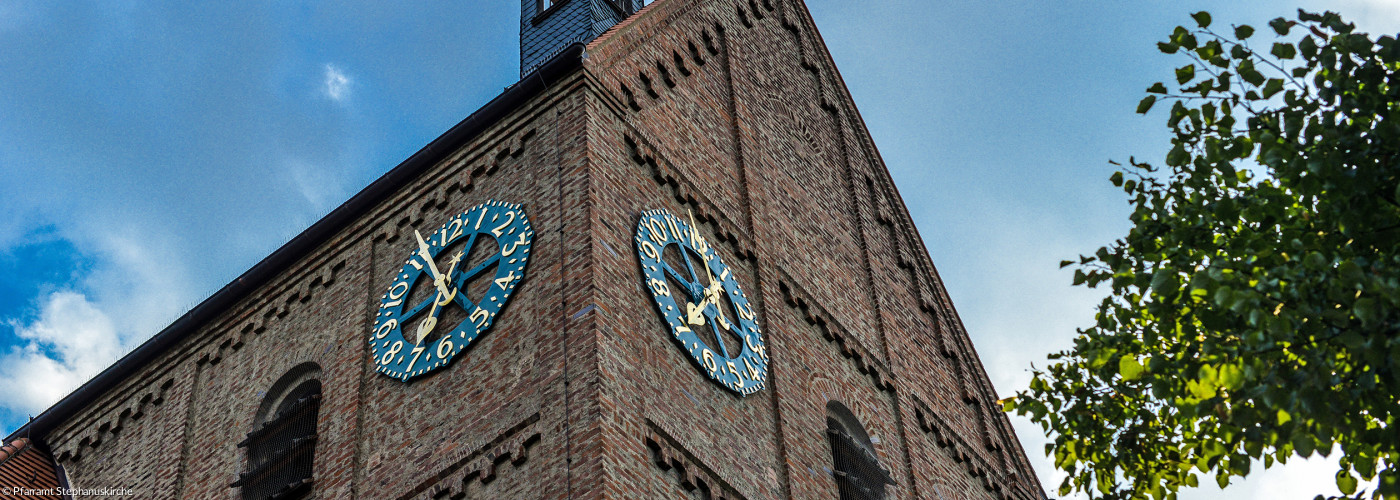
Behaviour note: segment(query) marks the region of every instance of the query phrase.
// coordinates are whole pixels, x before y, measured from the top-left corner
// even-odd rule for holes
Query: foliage
[[[1029,389],[1003,401],[1006,410],[1029,416],[1055,438],[1045,451],[1067,475],[1059,494],[1081,491],[1095,498],[1174,498],[1178,489],[1212,479],[1223,487],[1260,463],[1267,468],[1296,456],[1342,454],[1336,484],[1353,498],[1400,498],[1400,250],[1400,167],[1400,44],[1392,37],[1369,38],[1333,13],[1300,12],[1296,20],[1276,19],[1267,24],[1277,43],[1258,42],[1252,26],[1235,26],[1224,35],[1212,28],[1208,12],[1194,14],[1195,28],[1178,27],[1160,49],[1192,60],[1175,71],[1175,85],[1153,84],[1137,109],[1144,114],[1159,103],[1172,102],[1167,124],[1175,135],[1163,169],[1134,160],[1110,179],[1131,198],[1133,228],[1126,237],[1064,266],[1077,265],[1074,284],[1112,289],[1098,308],[1096,326],[1081,330],[1072,350],[1051,355],[1052,365],[1036,372]]]

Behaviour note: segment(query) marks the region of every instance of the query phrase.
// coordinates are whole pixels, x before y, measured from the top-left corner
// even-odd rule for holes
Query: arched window
[[[321,383],[313,377],[319,373],[319,369],[311,365],[290,372],[270,390],[264,400],[254,427],[238,446],[246,449],[247,463],[245,470],[231,486],[242,488],[242,497],[246,500],[287,500],[305,497],[312,489],[314,454],[317,437],[317,421],[321,397]]]
[[[833,473],[838,484],[840,500],[882,500],[886,497],[885,484],[895,484],[888,471],[881,467],[875,454],[873,445],[864,427],[848,408],[836,401],[830,401],[827,406],[827,432],[832,451],[833,463]]]

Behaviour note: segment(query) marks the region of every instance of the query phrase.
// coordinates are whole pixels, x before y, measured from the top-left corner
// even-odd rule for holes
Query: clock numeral
[[[713,376],[717,372],[718,366],[712,352],[707,348],[702,350],[702,358],[705,366]]]
[[[651,219],[647,227],[649,235],[652,241],[658,245],[664,245],[666,239],[667,229],[661,221],[657,219]]]
[[[481,207],[481,211],[476,222],[475,223],[473,229],[475,231],[480,229],[486,210],[484,207]]]
[[[380,363],[382,365],[388,365],[393,359],[403,349],[403,341],[395,341],[390,348],[390,349],[385,352],[381,358]]]
[[[518,240],[514,242],[502,251],[502,257],[508,257],[514,253],[518,246],[526,244],[527,238],[526,233],[522,232],[518,237]]]
[[[750,334],[745,336],[745,342],[748,348],[756,354],[758,354],[765,359],[767,358],[764,352],[765,348],[760,341],[757,345],[754,340],[758,336],[755,334]]]
[[[747,358],[743,358],[743,362],[751,380],[757,382],[761,381],[759,372]]]
[[[450,338],[445,336],[438,345],[436,351],[438,357],[446,360],[453,351],[454,345]]]
[[[655,295],[662,296],[671,296],[669,288],[665,282],[654,278],[651,278],[649,282],[650,287]]]
[[[390,331],[397,327],[398,322],[397,319],[390,319],[380,325],[375,334],[376,339],[382,339],[386,337]]]
[[[500,286],[502,290],[506,290],[508,285],[512,282],[517,278],[514,274],[513,270],[508,273],[507,276],[494,280],[493,279],[494,283]]]
[[[744,379],[743,375],[737,368],[733,361],[727,361],[726,364],[728,369],[730,373],[734,374],[739,379],[741,384],[743,383]]]
[[[516,216],[514,211],[509,211],[505,213],[509,216],[508,217],[507,221],[491,231],[493,235],[494,235],[498,238],[504,234],[503,230],[514,222]]]
[[[381,309],[400,305],[409,288],[409,284],[406,282],[398,282],[393,285],[388,294],[388,298],[393,299],[392,301],[382,304]]]
[[[738,311],[741,316],[742,317],[747,320],[752,321],[755,319],[755,315],[750,304],[746,303],[738,307]]]
[[[650,259],[655,260],[659,260],[660,255],[655,247],[650,242],[646,241],[641,241],[641,247],[645,255]]]
[[[446,246],[449,241],[454,241],[463,234],[462,227],[463,223],[460,217],[452,220],[442,233],[442,242],[441,246]]]
[[[478,331],[480,331],[484,328],[486,321],[489,316],[488,312],[478,307],[473,312],[470,317],[471,322],[476,326]]]
[[[420,345],[415,347],[411,351],[414,355],[412,360],[405,370],[406,373],[411,372],[416,362],[420,357],[423,352],[426,351],[426,347]]]
[[[667,217],[667,223],[671,232],[671,236],[673,239],[683,241],[685,238],[685,234],[678,228],[677,223],[675,217]]]

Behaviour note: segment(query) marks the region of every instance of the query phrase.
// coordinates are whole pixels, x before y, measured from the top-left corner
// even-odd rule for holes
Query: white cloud
[[[324,95],[334,101],[342,102],[349,97],[350,87],[352,83],[351,79],[340,70],[331,64],[326,64],[322,89]]]
[[[22,343],[0,357],[0,400],[6,401],[6,407],[17,413],[37,414],[115,361],[125,350],[111,319],[79,293],[71,291],[59,291],[48,295],[37,319],[27,324],[9,321]]]
[[[1356,23],[1359,30],[1368,31],[1377,36],[1387,34],[1394,35],[1400,28],[1400,3],[1393,0],[1339,0],[1336,5],[1328,8],[1341,13],[1346,21]]]

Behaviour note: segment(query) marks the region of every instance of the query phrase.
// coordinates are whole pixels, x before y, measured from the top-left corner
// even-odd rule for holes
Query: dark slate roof
[[[0,498],[61,498],[55,489],[60,485],[55,464],[49,454],[34,446],[28,438],[19,438],[6,443],[0,450]],[[8,488],[22,488],[34,490],[48,490],[54,495],[22,495]]]
[[[224,311],[262,286],[422,173],[493,125],[528,100],[540,94],[581,67],[585,55],[582,43],[570,46],[375,181],[238,277],[177,319],[171,324],[23,426],[11,433],[7,441],[26,435],[42,443],[47,433],[204,324],[214,319]]]

